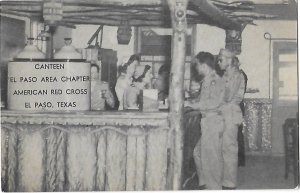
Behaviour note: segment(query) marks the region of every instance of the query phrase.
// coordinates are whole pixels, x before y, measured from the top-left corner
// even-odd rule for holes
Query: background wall
[[[248,88],[258,88],[261,92],[250,94],[246,94],[245,98],[269,98],[269,86],[271,89],[271,93],[270,97],[272,98],[272,78],[273,70],[271,64],[271,85],[269,85],[269,47],[269,41],[264,38],[264,33],[268,32],[275,38],[297,38],[297,21],[285,21],[274,20],[270,21],[255,21],[256,26],[248,25],[244,30],[242,34],[242,52],[239,58],[242,64],[241,67],[244,70],[248,77]],[[197,53],[200,51],[207,51],[213,54],[218,54],[220,48],[225,48],[225,31],[219,28],[205,25],[197,25],[196,30],[196,43],[194,52]],[[272,52],[271,57],[272,59]]]
[[[103,40],[102,47],[103,48],[112,49],[116,51],[117,51],[118,63],[119,64],[124,56],[132,55],[134,52],[134,36],[135,36],[133,28],[132,29],[132,36],[130,41],[128,45],[119,45],[117,41],[117,31],[118,27],[106,26],[104,26]],[[72,30],[73,45],[77,48],[85,48],[87,47],[87,43],[91,37],[99,27],[98,25],[78,25],[75,27],[77,28]]]
[[[242,63],[242,67],[248,76],[248,86],[252,88],[257,88],[261,91],[259,93],[251,94],[247,94],[246,97],[251,98],[268,98],[269,96],[268,89],[270,85],[271,93],[270,97],[272,98],[272,90],[273,62],[272,60],[273,56],[271,50],[271,86],[269,83],[269,41],[264,38],[264,33],[269,32],[273,38],[297,38],[297,21],[277,21],[256,21],[257,26],[247,26],[243,32],[242,53],[239,58]]]
[[[196,37],[194,38],[196,39],[195,42],[196,42],[194,46],[194,53],[196,54],[201,51],[204,51],[209,52],[215,55],[217,55],[219,52],[220,48],[224,48],[225,46],[225,38],[226,38],[225,34],[225,30],[216,27],[200,24],[198,24],[195,30],[196,30],[194,33]]]

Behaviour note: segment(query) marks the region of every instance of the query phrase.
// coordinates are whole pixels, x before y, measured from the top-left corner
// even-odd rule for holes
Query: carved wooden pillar
[[[173,167],[172,173],[173,181],[171,182],[173,190],[177,190],[181,189],[182,170],[183,152],[183,138],[184,134],[183,127],[183,115],[184,91],[184,74],[185,66],[186,32],[187,26],[186,13],[186,9],[188,0],[168,0],[168,5],[170,9],[173,30],[172,43],[172,60],[170,86],[169,94],[170,106],[170,125],[173,130],[174,128],[174,150],[171,154]]]

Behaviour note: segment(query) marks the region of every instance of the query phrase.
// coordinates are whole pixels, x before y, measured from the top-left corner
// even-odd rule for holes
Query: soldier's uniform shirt
[[[243,121],[243,117],[242,112],[240,106],[241,101],[243,100],[245,88],[245,80],[243,75],[239,69],[234,67],[234,68],[227,69],[222,78],[222,79],[225,84],[224,103],[220,109],[221,109],[224,118],[225,124],[223,135],[223,142],[222,151],[224,163],[223,180],[222,185],[226,187],[235,188],[237,185],[237,180],[238,158],[238,143],[237,139],[238,127]]]
[[[224,90],[224,86],[225,86],[221,78],[214,72],[211,73],[211,74],[204,78],[204,79],[201,85],[201,89],[199,97],[194,101],[193,108],[201,111],[203,115],[207,113],[209,113],[213,111],[217,111],[217,109],[221,104],[223,102]]]
[[[224,91],[225,85],[222,81],[220,77],[214,72],[206,77],[202,83],[201,88],[200,94],[198,100],[194,101],[193,108],[200,110],[202,115],[201,122],[201,137],[198,142],[194,150],[194,158],[196,166],[200,186],[205,184],[208,189],[221,189],[222,179],[222,136],[224,125],[223,116],[220,114],[219,107],[222,103],[224,96]]]

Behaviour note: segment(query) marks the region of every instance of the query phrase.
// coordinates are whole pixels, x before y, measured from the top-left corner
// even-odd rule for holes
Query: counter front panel
[[[133,190],[165,190],[171,188],[172,176],[172,156],[173,132],[168,123],[168,113],[156,112],[158,113],[104,112],[48,113],[35,113],[8,111],[2,111],[1,137],[2,185],[4,191],[99,191],[108,190],[112,191]]]

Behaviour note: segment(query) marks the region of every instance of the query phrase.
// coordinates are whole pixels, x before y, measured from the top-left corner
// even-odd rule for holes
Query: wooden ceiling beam
[[[118,26],[122,23],[121,22],[120,20],[106,19],[77,19],[69,18],[65,18],[61,21],[68,23],[79,24],[88,24],[103,25],[114,26]],[[136,20],[130,20],[129,24],[131,25],[129,26],[163,26],[167,23],[164,21],[152,21],[138,20],[134,19]]]
[[[230,14],[228,14],[228,17],[248,17],[254,19],[263,18],[268,19],[272,19],[277,17],[273,15],[264,14],[249,12],[234,12]]]
[[[92,19],[95,22],[102,17],[107,20],[115,20],[120,19],[120,21],[126,17],[130,20],[136,20],[135,25],[137,25],[139,21],[156,21],[165,22],[165,20],[169,20],[169,9],[166,5],[166,0],[82,0],[62,0],[63,4],[63,15],[66,19],[71,18],[75,19],[79,17]],[[253,12],[253,2],[246,0],[189,0],[189,4],[187,14],[188,22],[196,22],[203,23],[223,28],[224,29],[240,29],[243,22],[241,21],[247,21],[248,24],[251,19],[271,19],[275,17],[267,14],[263,15]],[[1,12],[26,17],[42,20],[42,12],[44,0],[6,0],[0,2],[0,8]],[[289,0],[271,0],[274,2],[281,4]],[[258,0],[253,0],[257,3]]]
[[[69,3],[88,4],[101,5],[105,4],[109,5],[160,5],[162,4],[162,0],[132,0],[128,1],[120,0],[62,0],[64,4],[65,3]],[[27,3],[42,3],[45,1],[43,0],[10,0],[8,1],[12,2],[21,3],[19,2]]]
[[[120,0],[63,0],[63,3],[70,4],[85,5],[83,4],[90,5],[96,5],[100,6],[104,5],[109,6],[107,5],[116,6],[162,6],[162,0],[132,0],[128,1]]]
[[[17,1],[13,0],[9,1],[5,0],[7,1],[2,1],[1,0],[0,5],[13,5],[17,6],[22,5],[28,5],[26,6],[33,5],[42,5],[43,2],[41,1],[25,1],[27,0],[21,1]]]
[[[107,4],[99,5],[86,4],[80,5],[72,3],[63,3],[63,10],[66,11],[72,11],[72,9],[77,10],[77,9],[82,7],[88,9],[102,9],[100,10],[111,9],[128,10],[136,9],[143,10],[160,11],[164,10],[164,8],[160,6],[141,6],[135,5],[129,6],[111,5],[105,5]]]
[[[39,2],[40,2],[40,3],[45,1],[43,0],[9,0],[9,2],[14,2],[18,3],[21,2],[28,3],[32,3],[33,2],[34,3]]]
[[[25,11],[32,12],[36,11],[38,12],[42,12],[42,5],[20,5],[16,6],[10,5],[1,5],[0,8],[4,10],[20,11]]]
[[[86,24],[106,25],[111,26],[118,26],[121,24],[120,20],[122,19],[118,18],[113,18],[105,17],[99,18],[81,17],[75,18],[77,17],[67,17],[69,18],[64,18],[63,21],[68,22],[70,22],[76,24]],[[170,20],[165,18],[162,20],[154,20],[150,19],[146,20],[140,20],[136,18],[129,21],[129,25],[134,26],[140,26],[138,25],[145,26],[153,26],[157,25],[159,26],[170,27],[171,22]],[[189,24],[197,24],[201,23],[210,25],[214,25],[213,23],[202,19],[198,17],[191,16],[190,18],[188,15],[187,19]]]
[[[289,0],[251,0],[251,2],[253,2],[255,4],[288,4]],[[218,0],[218,1],[226,3],[242,2],[249,2],[249,0]]]
[[[239,29],[241,28],[241,24],[229,18],[220,10],[210,2],[207,0],[190,0],[190,3],[194,5],[196,7],[196,11],[198,11],[199,15],[203,15],[203,14],[207,16],[216,24],[216,26],[220,27],[224,29]]]
[[[252,5],[232,5],[217,3],[214,1],[213,0],[213,4],[219,8],[225,10],[253,10],[254,8],[254,6]]]
[[[119,19],[130,18],[138,17],[143,18],[147,17],[154,18],[158,18],[160,19],[167,16],[162,14],[144,13],[143,12],[137,13],[126,13],[118,12],[120,13],[108,12],[99,12],[83,13],[80,12],[76,13],[63,13],[63,17],[78,17],[82,16],[89,17],[96,17],[96,18],[109,16],[114,17],[114,16],[119,17],[121,16],[122,18]]]
[[[70,11],[64,11],[63,14],[67,16],[76,16],[77,14],[82,15],[80,14],[92,15],[90,16],[94,15],[98,16],[110,14],[122,15],[126,15],[130,14],[135,15],[168,15],[168,13],[162,12],[150,11],[132,10],[122,10],[110,9],[107,9],[103,10],[89,10],[91,11],[86,10]]]
[[[113,15],[115,16],[111,16],[93,17],[80,16],[78,17],[64,17],[64,20],[70,19],[87,20],[85,21],[91,20],[95,20],[93,21],[99,20],[103,20],[103,19],[115,21],[119,21],[121,23],[124,18],[127,20],[128,19],[122,16],[117,16]],[[150,17],[146,18],[136,17],[130,17],[132,18],[128,18],[129,25],[135,25],[135,22],[139,21],[143,22],[142,21],[148,22],[147,21],[161,22],[165,22],[165,21],[169,22],[170,20],[167,18],[161,18],[163,17],[158,18]]]
[[[0,13],[10,14],[13,15],[17,16],[30,18],[33,17],[38,17],[43,15],[40,13],[27,13],[18,11],[6,10],[0,9]]]

